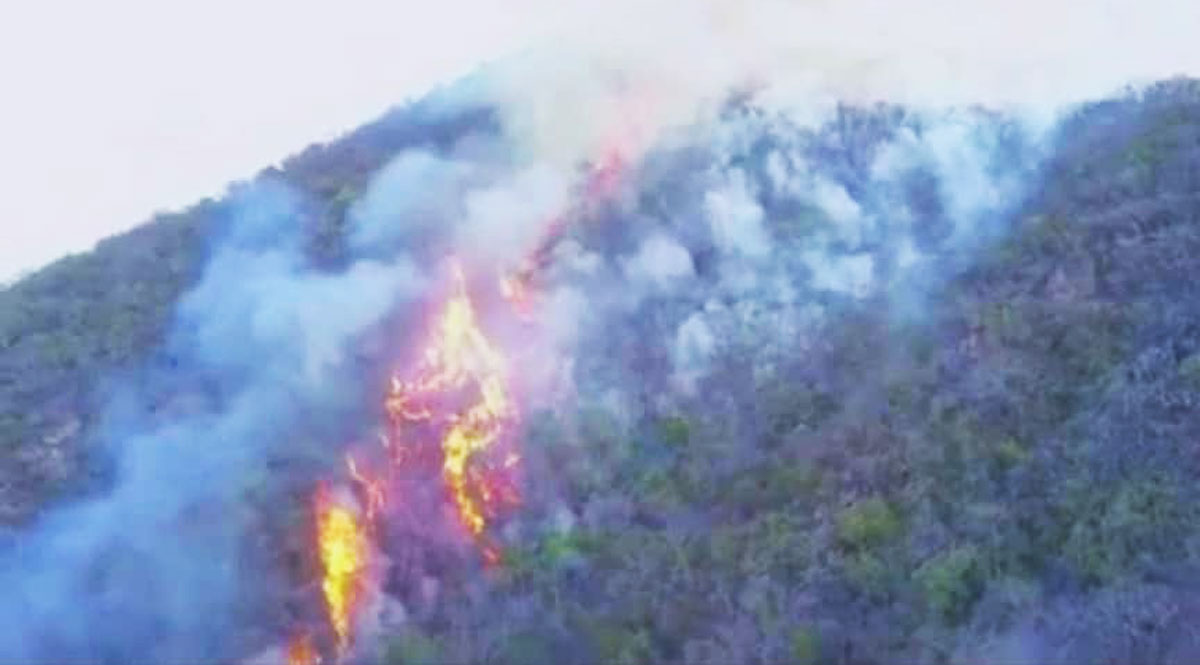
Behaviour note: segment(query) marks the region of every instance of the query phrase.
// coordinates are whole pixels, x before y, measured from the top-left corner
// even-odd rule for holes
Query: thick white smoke
[[[256,598],[262,579],[243,567],[249,554],[246,492],[253,490],[273,455],[299,454],[302,441],[336,437],[348,416],[362,410],[364,385],[352,353],[359,339],[399,305],[419,294],[423,279],[405,258],[359,260],[340,274],[319,274],[305,267],[301,247],[300,203],[290,191],[264,182],[232,197],[228,235],[219,241],[200,281],[179,304],[168,348],[171,364],[147,368],[149,380],[127,386],[111,400],[98,437],[113,446],[117,462],[113,491],[100,498],[51,512],[0,555],[0,576],[7,590],[1,603],[0,660],[19,662],[198,662],[225,657],[245,613],[263,610]],[[147,409],[165,402],[167,417],[156,417]],[[186,399],[195,403],[184,410],[171,406]]]
[[[256,569],[239,570],[247,530],[235,518],[244,488],[262,475],[269,456],[305,437],[334,452],[346,427],[374,397],[353,357],[362,340],[432,287],[422,276],[445,252],[458,252],[478,267],[511,268],[538,247],[555,221],[566,221],[564,235],[539,270],[547,366],[568,368],[583,394],[633,420],[639,404],[694,390],[722,354],[750,348],[761,365],[811,344],[826,314],[845,301],[873,300],[909,315],[919,310],[921,287],[968,260],[978,245],[1003,230],[1047,147],[1047,117],[1062,103],[1127,81],[1195,65],[1108,43],[1108,61],[1095,59],[1116,21],[1135,31],[1158,26],[1125,4],[1108,4],[1110,15],[1091,7],[1003,2],[1006,11],[1025,6],[1025,20],[990,37],[1002,3],[768,2],[606,2],[585,30],[575,29],[580,3],[516,2],[546,11],[562,50],[534,50],[481,72],[448,97],[495,106],[504,136],[456,151],[406,151],[382,169],[348,211],[347,265],[335,271],[316,270],[302,255],[302,206],[287,193],[261,183],[231,198],[230,233],[218,243],[201,280],[179,304],[168,348],[177,366],[160,370],[206,396],[197,412],[160,421],[139,412],[157,397],[135,386],[111,404],[103,432],[119,454],[115,488],[103,498],[52,512],[1,555],[0,660],[192,661],[228,655],[241,604],[254,598]],[[1153,15],[1169,18],[1168,41],[1199,11],[1180,2]],[[609,161],[618,165],[611,188],[589,191],[586,173]],[[839,102],[898,101],[912,106],[850,113]],[[1004,116],[975,109],[948,111],[949,103],[1015,103]]]

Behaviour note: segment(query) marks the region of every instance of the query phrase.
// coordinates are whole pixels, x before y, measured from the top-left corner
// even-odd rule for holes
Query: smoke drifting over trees
[[[1200,648],[1184,628],[1197,607],[1180,591],[1195,580],[1194,417],[1197,342],[1189,274],[1194,264],[1200,92],[1186,79],[1053,115],[1044,108],[943,105],[939,90],[875,104],[819,81],[777,79],[785,51],[748,48],[666,77],[678,55],[638,42],[626,58],[501,63],[242,186],[178,222],[194,236],[165,254],[173,291],[153,295],[162,305],[139,318],[139,347],[122,354],[54,348],[50,331],[92,331],[107,324],[64,324],[74,305],[45,306],[45,294],[124,279],[99,260],[142,241],[135,233],[90,258],[51,267],[6,291],[0,341],[5,377],[43,367],[61,383],[3,383],[5,442],[13,452],[0,477],[10,530],[0,549],[0,659],[40,662],[236,662],[276,645],[314,612],[301,497],[316,479],[340,477],[343,452],[377,434],[389,372],[411,352],[448,255],[460,257],[480,294],[502,275],[522,270],[533,301],[531,322],[488,329],[522,378],[523,508],[496,531],[505,555],[496,571],[460,558],[411,555],[422,543],[384,543],[396,569],[380,590],[403,604],[403,621],[373,630],[354,657],[367,662],[864,662],[1086,659],[1102,634],[1121,657],[1185,660]],[[72,460],[54,493],[19,484],[32,471],[46,475],[60,454]],[[815,70],[831,77],[859,61],[813,47]],[[885,99],[896,78],[845,80]],[[478,297],[485,326],[505,303],[498,291]],[[1120,624],[1135,609],[1144,632]],[[88,385],[53,401],[57,387]]]

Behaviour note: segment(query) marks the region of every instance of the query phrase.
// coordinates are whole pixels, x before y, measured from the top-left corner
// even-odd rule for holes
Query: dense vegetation
[[[0,291],[0,452],[0,526],[25,523],[45,501],[77,493],[81,477],[98,470],[104,460],[95,459],[85,439],[107,394],[106,382],[135,367],[159,349],[171,324],[173,307],[181,294],[198,279],[209,253],[210,238],[229,221],[228,201],[204,201],[183,212],[161,215],[128,233],[102,241],[92,252],[65,258]],[[313,264],[334,267],[339,262],[346,207],[355,194],[364,190],[369,176],[400,150],[413,147],[440,147],[471,131],[486,131],[493,125],[489,110],[463,110],[445,117],[437,95],[393,112],[328,146],[315,146],[258,176],[280,179],[314,195],[315,205],[306,210],[303,220]]]
[[[728,358],[695,398],[655,411],[631,429],[580,413],[574,436],[538,433],[576,502],[573,528],[547,527],[541,539],[514,550],[505,589],[450,625],[472,626],[440,642],[446,658],[553,663],[574,652],[578,662],[1188,662],[1200,656],[1200,644],[1190,626],[1197,616],[1197,466],[1200,330],[1193,273],[1200,267],[1200,86],[1178,81],[1137,97],[1084,107],[1066,126],[1039,188],[1019,214],[1016,228],[967,270],[938,289],[930,316],[897,325],[883,301],[847,305],[820,347],[756,373],[751,355]],[[421,638],[438,640],[438,623]]]
[[[1200,374],[1200,270],[1200,83],[1174,80],[1142,93],[1083,107],[1064,125],[1042,178],[1006,234],[930,295],[922,317],[889,317],[886,301],[846,302],[819,344],[767,368],[731,352],[693,397],[655,401],[632,423],[599,411],[533,415],[528,424],[529,464],[555,470],[556,487],[533,492],[511,535],[504,565],[486,594],[469,579],[444,579],[440,603],[410,608],[411,620],[390,642],[388,663],[494,662],[865,663],[890,662],[1193,662],[1200,657],[1198,493]],[[78,491],[90,467],[87,432],[101,380],[151,353],[169,325],[172,302],[196,277],[205,256],[205,239],[222,217],[222,203],[206,203],[102,243],[94,252],[58,262],[0,293],[0,520],[17,525],[50,499]],[[324,202],[309,218],[313,264],[336,270],[346,208],[374,171],[403,146],[443,142],[490,121],[483,111],[430,129],[418,104],[328,147],[313,149],[283,165],[282,175]],[[636,327],[612,339],[613,358],[639,365]],[[884,110],[846,111],[845,132],[860,131]]]

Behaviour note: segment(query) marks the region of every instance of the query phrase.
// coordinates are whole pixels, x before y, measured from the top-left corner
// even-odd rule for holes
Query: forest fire
[[[323,571],[322,591],[327,607],[329,620],[336,636],[336,648],[339,656],[345,653],[350,645],[352,623],[355,611],[363,597],[365,582],[364,578],[369,548],[364,526],[353,508],[338,503],[325,487],[320,487],[316,495],[317,531],[319,553]]]
[[[379,479],[365,471],[360,470],[358,464],[352,456],[346,455],[346,467],[350,476],[358,485],[366,501],[366,521],[368,529],[374,529],[379,512],[383,509],[385,501],[385,491]]]
[[[317,556],[321,571],[321,593],[324,603],[329,628],[333,631],[335,655],[339,661],[347,654],[352,643],[355,614],[365,598],[368,587],[367,575],[371,547],[367,528],[351,498],[344,494],[337,494],[322,482],[314,492],[312,498]],[[306,630],[293,636],[287,646],[285,654],[287,665],[318,665],[324,661],[318,649],[312,632]]]
[[[381,438],[384,456],[345,456],[345,474],[354,484],[358,501],[333,494],[324,483],[314,492],[315,545],[320,562],[327,627],[332,633],[336,662],[345,662],[354,645],[356,617],[369,590],[370,553],[381,550],[381,523],[388,519],[388,504],[412,474],[437,480],[464,536],[476,545],[485,566],[495,566],[501,559],[501,550],[488,531],[505,512],[520,503],[517,480],[522,458],[514,442],[520,414],[510,382],[508,357],[484,332],[463,266],[454,258],[449,263],[449,289],[436,310],[424,344],[414,362],[392,375],[384,403],[388,424]],[[536,280],[550,262],[552,249],[563,238],[569,216],[566,212],[549,221],[541,240],[515,271],[501,277],[496,295],[510,306],[509,314],[529,323],[533,315]],[[586,202],[611,197],[624,162],[619,151],[613,151],[594,169],[583,190]],[[324,662],[309,631],[292,638],[287,651],[287,665],[317,665]]]
[[[464,527],[477,540],[482,539],[489,519],[502,505],[516,500],[515,485],[504,481],[497,472],[508,468],[497,462],[512,450],[503,449],[507,433],[513,429],[517,414],[508,386],[505,360],[480,329],[461,266],[452,261],[453,288],[433,332],[433,337],[411,379],[394,378],[386,406],[394,428],[394,445],[407,441],[415,427],[430,426],[440,433],[443,478]]]
[[[385,404],[390,426],[382,438],[388,461],[376,470],[349,454],[345,459],[346,473],[355,483],[363,505],[362,515],[350,502],[339,501],[325,485],[318,486],[313,499],[317,548],[322,570],[322,589],[329,628],[333,631],[337,657],[340,662],[353,645],[355,617],[366,592],[368,561],[394,473],[426,470],[441,483],[466,535],[479,546],[484,563],[491,566],[499,561],[499,548],[487,538],[488,525],[503,509],[519,502],[514,475],[521,458],[510,444],[518,413],[508,383],[506,360],[482,331],[461,264],[450,262],[451,288],[435,319],[426,345],[410,373],[393,375]],[[307,634],[293,639],[288,654],[289,665],[314,665],[320,661]]]
[[[311,634],[307,633],[303,633],[292,639],[287,648],[286,655],[286,659],[287,665],[317,665],[320,661],[318,654],[314,646]]]

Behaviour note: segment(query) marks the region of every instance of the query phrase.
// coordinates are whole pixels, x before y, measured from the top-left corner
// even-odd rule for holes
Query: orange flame
[[[362,525],[354,508],[337,503],[325,487],[321,486],[317,490],[315,501],[319,553],[323,571],[322,591],[326,602],[329,620],[336,637],[336,647],[339,657],[345,654],[351,643],[353,617],[362,598],[365,587],[364,580],[368,555],[368,542]]]
[[[491,454],[515,421],[516,411],[509,394],[505,359],[481,331],[461,266],[452,261],[453,290],[440,315],[413,379],[406,381],[394,377],[386,407],[401,430],[419,423],[429,423],[441,428],[442,475],[463,525],[477,541],[481,539],[500,502],[515,500],[515,493],[497,491],[492,480]],[[485,544],[483,556],[490,561],[494,553]]]
[[[290,641],[287,648],[286,655],[287,665],[316,665],[321,661],[313,645],[311,634],[307,633],[301,633]]]
[[[522,458],[507,446],[518,416],[509,385],[506,359],[481,331],[461,265],[451,261],[453,288],[439,315],[426,348],[408,381],[393,375],[385,404],[394,430],[379,437],[392,466],[374,470],[361,468],[352,455],[345,458],[346,472],[357,485],[364,508],[361,522],[357,509],[336,501],[324,485],[319,486],[314,497],[318,547],[323,575],[322,587],[329,624],[335,633],[337,659],[342,660],[352,643],[354,618],[365,595],[370,548],[392,479],[390,471],[435,458],[430,448],[420,444],[433,430],[440,446],[436,451],[442,478],[462,524],[479,546],[485,563],[492,566],[502,559],[498,546],[487,538],[488,526],[504,508],[521,502],[513,480]],[[548,220],[543,235],[518,268],[500,279],[500,292],[520,317],[529,320],[535,308],[539,274],[551,263],[553,250],[566,233],[570,211]],[[616,196],[636,135],[623,129],[613,140],[583,185],[585,203],[597,203]],[[318,665],[323,661],[307,632],[288,643],[288,665]]]
[[[374,528],[379,511],[384,507],[385,499],[384,490],[379,480],[366,472],[359,470],[357,463],[352,456],[346,455],[346,464],[349,475],[357,483],[366,499],[366,521],[369,528]]]
[[[500,292],[522,319],[531,320],[535,309],[536,283],[540,273],[553,261],[552,252],[567,232],[570,218],[569,214],[560,214],[550,219],[538,240],[519,265],[500,276],[499,285]],[[622,140],[618,137],[613,139],[599,160],[592,164],[582,188],[584,204],[595,205],[612,199],[617,195],[628,164],[629,140]]]

